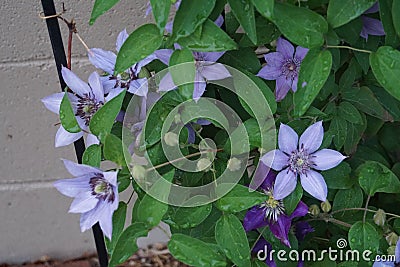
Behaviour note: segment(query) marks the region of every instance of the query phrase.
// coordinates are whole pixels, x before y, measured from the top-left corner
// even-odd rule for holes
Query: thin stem
[[[337,210],[330,213],[331,215],[342,212],[347,211],[351,211],[358,210],[371,212],[375,213],[376,211],[374,210],[362,208],[345,208],[343,209]],[[396,218],[400,218],[400,215],[393,214],[391,213],[386,213],[385,211],[386,215],[392,216]]]
[[[327,48],[337,48],[342,49],[340,48],[347,49],[359,52],[367,53],[371,54],[373,52],[371,51],[362,49],[354,48],[349,46],[345,46],[329,45],[324,46]]]
[[[76,35],[78,39],[89,53],[92,54],[92,53],[87,45],[76,31],[75,34]]]
[[[369,194],[366,201],[365,208],[363,218],[363,223],[365,223],[366,219],[367,209],[368,211],[368,205],[371,197]]]
[[[70,28],[68,40],[67,61],[67,67],[70,71],[71,69],[71,65],[72,49],[72,40],[73,32]]]
[[[178,162],[182,160],[191,158],[197,156],[204,154],[202,153],[214,152],[218,152],[223,151],[223,148],[219,148],[221,149],[212,150],[208,150],[202,151],[187,155],[187,156],[175,159],[161,164],[155,166],[146,170],[147,171],[151,171],[162,167],[167,166],[173,163]]]
[[[261,232],[259,232],[259,235],[253,244],[250,250],[251,251],[253,250],[256,244],[260,239],[261,238],[263,233],[267,227],[263,227],[265,228],[262,228]]]

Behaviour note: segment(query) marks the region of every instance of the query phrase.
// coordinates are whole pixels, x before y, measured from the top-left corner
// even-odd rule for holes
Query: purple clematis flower
[[[300,68],[301,63],[307,53],[309,49],[298,46],[295,52],[293,46],[290,42],[280,37],[277,41],[277,47],[276,52],[268,53],[264,56],[265,60],[267,64],[261,69],[257,75],[258,76],[267,80],[276,80],[276,85],[275,96],[277,101],[281,101],[287,94],[290,89],[295,93],[297,89],[298,75]]]
[[[395,267],[400,266],[400,237],[396,244],[395,253],[395,260],[393,261],[385,261],[387,262],[381,261],[375,261],[372,267]]]
[[[113,213],[118,207],[117,172],[103,172],[96,168],[87,165],[77,164],[68,160],[64,160],[64,164],[66,168],[74,178],[58,180],[54,184],[57,190],[64,195],[74,198],[69,210],[70,213],[81,213],[80,223],[81,231],[85,231],[91,228],[95,223],[99,222],[101,228],[106,236],[111,240],[112,232],[112,217]]]
[[[295,224],[295,234],[298,241],[303,241],[305,237],[308,233],[310,233],[314,232],[314,227],[313,229],[307,221],[300,221]]]
[[[67,68],[62,67],[62,75],[67,85],[72,91],[74,93],[67,93],[78,123],[82,131],[75,133],[71,133],[65,130],[61,124],[55,138],[55,146],[58,147],[69,145],[83,136],[84,132],[87,132],[90,121],[93,115],[108,101],[119,94],[122,89],[111,92],[105,98],[103,87],[99,75],[94,71],[89,77],[89,84],[83,81]],[[61,102],[65,93],[56,93],[41,99],[46,108],[55,113],[59,114]],[[88,138],[88,146],[94,143],[98,143],[97,137],[89,133]]]
[[[123,73],[116,75],[113,74],[117,56],[112,52],[103,50],[99,48],[94,48],[89,50],[88,54],[90,62],[96,67],[104,71],[110,75],[101,77],[105,92],[105,93],[109,93],[112,89],[118,89],[122,88],[127,89],[127,91],[133,94],[140,96],[147,96],[148,90],[147,78],[139,78],[139,74],[142,68],[143,67],[155,59],[156,59],[155,55],[150,55],[142,60],[136,63]],[[124,30],[118,35],[116,43],[116,49],[118,53],[121,47],[128,37],[128,34],[126,30]]]
[[[290,216],[286,215],[283,201],[276,199],[273,192],[274,183],[276,178],[276,174],[270,171],[265,178],[264,182],[260,187],[269,197],[269,199],[260,205],[253,207],[247,212],[243,221],[244,230],[249,231],[266,226],[268,226],[273,234],[286,246],[290,247],[290,243],[288,238],[288,234],[291,227],[291,221],[295,218],[305,216],[308,212],[308,208],[306,204],[301,201],[298,204],[296,208]]]
[[[216,62],[225,52],[193,52],[193,56],[195,60],[195,65],[196,69],[193,95],[193,99],[197,101],[204,93],[206,88],[206,84],[208,80],[219,80],[231,77],[231,75],[224,65]],[[161,79],[159,87],[159,91],[169,91],[177,88],[173,81],[171,74],[168,73]],[[170,49],[162,49],[155,52],[156,57],[165,64],[169,66],[169,60],[174,50]]]
[[[295,189],[297,182],[297,176],[300,175],[301,184],[304,190],[314,197],[325,202],[327,195],[327,185],[322,175],[311,169],[322,170],[327,170],[335,167],[343,161],[346,157],[334,150],[328,149],[324,149],[317,151],[322,143],[324,132],[321,120],[308,127],[300,137],[299,139],[297,133],[290,127],[284,124],[280,126],[278,138],[279,149],[273,150],[265,154],[260,160],[269,167],[280,172],[277,176],[274,188],[274,197],[279,200],[284,198],[290,194]]]
[[[185,125],[185,126],[188,130],[188,138],[187,142],[190,144],[193,144],[195,141],[196,134],[196,130],[193,128],[197,125],[203,126],[210,125],[211,123],[210,121],[203,119],[198,119],[197,121],[193,122],[191,122]]]
[[[367,40],[368,39],[368,35],[381,36],[382,36],[386,35],[383,26],[382,22],[380,20],[376,19],[363,15],[361,17],[363,24],[362,30],[360,34],[361,37]],[[364,14],[368,14],[375,13],[379,11],[379,6],[377,1],[371,8],[364,12]]]
[[[259,260],[263,260],[266,264],[267,266],[271,267],[275,267],[277,266],[273,259],[273,255],[271,253],[273,249],[271,244],[261,237],[256,243],[253,248],[252,251]]]

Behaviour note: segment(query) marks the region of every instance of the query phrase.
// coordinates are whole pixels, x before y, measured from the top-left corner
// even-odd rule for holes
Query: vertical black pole
[[[61,34],[58,21],[58,18],[54,18],[46,19],[47,26],[50,38],[60,83],[62,92],[66,85],[61,74],[61,66],[67,66],[67,62]],[[98,222],[92,228],[93,233],[100,265],[100,267],[108,267],[108,257],[103,234]],[[45,16],[50,16],[56,14],[55,6],[53,0],[41,0]],[[78,163],[82,163],[82,156],[85,149],[85,146],[83,138],[81,138],[75,142],[74,141],[75,150]]]

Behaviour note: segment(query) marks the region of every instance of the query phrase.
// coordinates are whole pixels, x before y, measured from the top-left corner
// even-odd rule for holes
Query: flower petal
[[[117,38],[116,43],[116,51],[120,52],[119,51],[121,47],[128,37],[129,36],[125,28],[124,30],[120,32]]]
[[[174,51],[175,50],[169,49],[161,49],[154,52],[154,53],[157,58],[158,59],[163,63],[168,66],[169,65],[169,61],[171,56]]]
[[[193,96],[193,100],[198,101],[200,98],[204,93],[206,89],[206,83],[204,79],[200,74],[199,72],[196,72],[196,76],[195,78]]]
[[[83,136],[83,132],[82,131],[77,133],[71,133],[67,131],[61,126],[60,127],[57,132],[55,138],[55,147],[59,147],[66,146],[71,144]]]
[[[97,145],[101,143],[100,142],[98,138],[94,135],[92,134],[88,134],[87,136],[86,143],[86,147],[88,147],[95,144]]]
[[[264,209],[257,206],[255,206],[248,210],[244,218],[243,222],[243,226],[246,232],[265,226],[269,224],[265,218],[265,213]]]
[[[278,174],[275,181],[273,192],[273,197],[277,200],[283,199],[284,198],[293,192],[297,184],[297,176],[295,173],[291,171],[287,168],[278,173]]]
[[[187,128],[188,132],[188,136],[187,143],[190,144],[194,144],[195,140],[195,131],[192,126],[191,124],[186,124],[185,127]]]
[[[289,155],[293,152],[297,150],[298,140],[298,136],[296,132],[289,126],[282,123],[281,124],[279,129],[278,140],[279,149]]]
[[[300,221],[296,223],[295,228],[295,234],[298,241],[303,241],[305,237],[307,234],[315,231],[307,221]]]
[[[76,196],[70,207],[69,212],[72,213],[84,213],[93,209],[97,204],[99,200],[97,199],[95,195],[92,194],[91,189],[90,191],[86,191],[82,192]]]
[[[298,60],[298,61],[302,61],[305,57],[309,50],[309,49],[299,46],[297,46],[295,54],[294,58]]]
[[[60,106],[65,93],[56,93],[45,97],[42,99],[41,100],[47,109],[54,113],[59,114]]]
[[[313,168],[319,170],[327,170],[335,167],[341,163],[346,157],[347,156],[343,156],[340,152],[330,149],[323,149],[319,151],[318,151],[311,155],[313,156],[312,160],[314,164]]]
[[[278,52],[275,52],[271,53],[267,53],[264,57],[266,61],[266,65],[258,72],[257,76],[258,76],[267,80],[275,80],[282,75],[282,67],[284,60],[284,58],[282,54]]]
[[[292,86],[292,81],[291,79],[287,79],[283,76],[276,78],[276,86],[275,93],[276,101],[280,101],[284,99],[291,88]]]
[[[270,171],[270,167],[269,167],[266,165],[260,160],[252,178],[251,183],[250,181],[249,187],[250,189],[255,190],[259,188],[260,186],[264,185],[264,181],[266,180],[267,175]],[[268,187],[271,187],[273,185],[268,185]]]
[[[65,167],[71,175],[76,176],[74,177],[82,176],[90,174],[102,172],[98,169],[87,165],[82,164],[78,164],[74,162],[69,160],[63,159],[63,162]]]
[[[214,63],[212,64],[205,64],[202,69],[201,71],[201,75],[208,80],[219,80],[231,77],[231,75],[224,65],[220,63]]]
[[[108,75],[110,76],[100,76],[100,79],[102,83],[105,95],[106,94],[107,94],[113,89],[117,87],[117,80],[115,79],[111,79],[112,76]]]
[[[363,13],[364,14],[368,14],[375,13],[379,11],[379,5],[377,1],[375,4]]]
[[[197,59],[201,61],[216,62],[219,58],[223,56],[225,52],[196,52],[195,51],[194,55],[195,59],[198,58]],[[196,53],[197,53],[198,56],[196,57]]]
[[[69,197],[74,197],[83,191],[86,191],[90,190],[89,179],[91,178],[90,175],[84,175],[76,178],[62,179],[57,181],[53,183],[54,187],[62,194]]]
[[[298,218],[296,217],[301,217],[305,216],[308,212],[308,208],[306,204],[304,202],[300,201],[293,212],[292,213],[289,217],[291,219]]]
[[[260,159],[265,165],[277,171],[281,170],[289,164],[289,157],[284,153],[280,150],[276,149],[268,152]]]
[[[173,21],[169,21],[169,23],[168,21],[165,27],[165,31],[168,33],[172,33],[173,29]]]
[[[99,48],[93,48],[88,51],[88,53],[89,61],[97,68],[98,68],[110,74],[113,74],[116,61],[116,56],[113,52],[104,50]]]
[[[279,216],[277,221],[275,222],[270,222],[269,227],[274,236],[278,238],[282,243],[288,247],[291,247],[289,242],[288,235],[291,225],[291,219],[290,219],[285,215],[283,214]]]
[[[135,64],[135,75],[138,76],[142,68],[157,58],[155,54],[152,54],[148,56]]]
[[[252,251],[257,257],[264,258],[265,256],[265,262],[267,266],[272,267],[276,267],[276,265],[273,259],[273,253],[271,253],[273,250],[273,248],[271,244],[266,241],[262,236],[257,242],[252,249]],[[266,254],[267,252],[267,256]]]
[[[363,24],[362,32],[365,37],[365,34],[370,35],[378,36],[382,36],[386,35],[385,31],[384,30],[382,22],[380,20],[372,18],[365,16],[361,16]],[[368,38],[363,37],[366,39]]]
[[[107,102],[114,98],[122,93],[123,90],[124,92],[124,89],[122,88],[114,88],[116,89],[112,89],[107,96],[106,98],[105,96],[105,102]]]
[[[111,240],[112,236],[112,217],[114,210],[113,210],[111,205],[107,205],[109,204],[107,203],[102,204],[105,206],[99,219],[100,228],[101,228],[104,234],[107,238]]]
[[[281,37],[277,39],[277,47],[276,51],[282,53],[285,59],[292,59],[294,54],[294,48],[292,44],[288,41]]]
[[[81,79],[68,69],[64,67],[63,66],[61,72],[65,82],[71,90],[80,96],[84,96],[84,94],[87,94],[91,92],[90,88],[87,83],[83,82]]]
[[[103,172],[103,175],[106,180],[111,184],[116,187],[117,187],[118,183],[117,185],[117,172],[113,171],[109,171],[107,172]]]
[[[298,91],[297,90],[298,77],[294,77],[294,79],[292,81],[291,90],[294,92]]]
[[[324,130],[322,125],[322,121],[318,121],[307,128],[300,137],[299,142],[299,148],[303,148],[310,154],[314,152],[321,146],[323,139],[324,134]]]
[[[171,75],[169,71],[161,80],[160,79],[158,91],[170,91],[176,89],[176,85],[174,83]]]
[[[103,211],[106,206],[104,205],[104,201],[98,201],[96,207],[89,211],[82,214],[80,218],[80,223],[81,231],[83,232],[91,228],[94,224],[98,222],[101,216]]]
[[[97,102],[103,102],[104,104],[104,91],[103,86],[98,73],[97,72],[93,72],[89,77],[88,81],[94,95]]]
[[[215,21],[213,22],[219,27],[221,27],[223,25],[224,21],[224,19],[222,15],[219,15]]]
[[[301,183],[304,190],[314,197],[322,201],[326,201],[327,193],[327,186],[325,181],[322,175],[319,173],[312,170],[309,170],[305,173],[301,173],[300,176]]]
[[[147,78],[143,78],[141,79],[132,80],[130,83],[130,85],[128,91],[129,92],[138,96],[146,97],[148,92],[148,85]]]

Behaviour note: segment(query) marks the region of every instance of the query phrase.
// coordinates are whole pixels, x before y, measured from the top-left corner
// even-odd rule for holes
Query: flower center
[[[304,173],[308,170],[310,169],[313,164],[312,159],[311,161],[312,156],[307,153],[304,148],[301,148],[301,149],[293,151],[289,159],[289,168],[292,172],[299,173]]]
[[[292,59],[287,59],[284,63],[281,70],[282,71],[282,75],[286,76],[287,79],[293,79],[297,77],[299,69],[300,69],[300,64],[301,62],[294,58]]]
[[[84,120],[86,126],[89,126],[89,123],[92,117],[104,103],[101,101],[98,102],[93,95],[89,93],[90,94],[84,94],[84,96],[79,98],[77,106],[77,111],[75,115],[78,116]]]
[[[109,202],[113,202],[115,198],[114,192],[112,186],[108,181],[104,179],[103,175],[97,172],[96,176],[92,177],[89,182],[90,185],[92,190],[92,195],[95,195],[97,199],[98,198],[104,200],[104,201],[108,199]]]
[[[270,190],[265,190],[264,193],[268,195],[269,197],[270,198],[259,206],[264,209],[265,214],[265,218],[271,221],[276,222],[279,216],[284,213],[285,210],[284,205],[282,200],[278,200],[274,199],[272,192],[272,190],[268,189]]]
[[[113,75],[109,77],[109,80],[115,80],[115,83],[114,88],[118,88],[118,87],[122,88],[129,89],[130,83],[134,80],[138,79],[137,75],[135,74],[135,70],[137,67],[135,63],[135,66],[130,68],[125,72],[121,73],[116,76]]]

